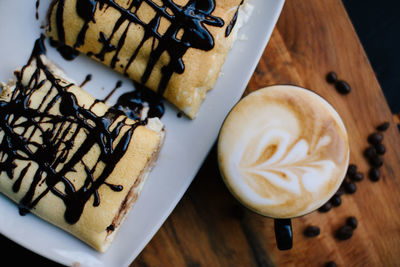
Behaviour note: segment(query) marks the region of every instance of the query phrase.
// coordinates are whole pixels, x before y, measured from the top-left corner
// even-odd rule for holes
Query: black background
[[[393,113],[400,113],[400,70],[399,66],[400,60],[400,55],[398,50],[400,42],[400,2],[396,0],[342,0],[345,6],[356,30],[360,40],[366,52],[387,100]]]
[[[396,0],[343,0],[343,1],[363,46],[366,52],[393,113],[400,113],[400,69],[398,66],[400,62],[400,54],[398,50],[400,42],[400,3]],[[38,263],[42,267],[58,265],[17,245],[0,234],[0,245],[3,253],[3,259],[11,259],[13,266],[19,266],[23,264],[29,264],[33,266]]]

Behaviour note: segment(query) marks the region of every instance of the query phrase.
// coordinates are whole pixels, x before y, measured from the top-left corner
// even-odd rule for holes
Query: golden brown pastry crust
[[[76,0],[56,1],[49,13],[49,24],[47,32],[48,36],[55,40],[63,41],[67,45],[72,47],[113,68],[117,71],[125,74],[135,81],[140,82],[150,58],[155,56],[150,54],[158,44],[153,38],[148,38],[139,50],[134,61],[129,66],[129,61],[133,53],[144,39],[145,32],[143,27],[138,24],[129,23],[125,20],[120,21],[121,13],[114,8],[105,4],[102,8],[97,4],[94,19],[87,23],[88,27],[82,45],[77,45],[78,36],[85,24],[85,20],[77,14]],[[222,66],[233,42],[234,34],[227,35],[226,31],[235,15],[242,0],[215,0],[215,8],[210,14],[213,18],[223,20],[223,26],[212,26],[201,23],[213,37],[214,45],[210,51],[190,47],[182,57],[185,70],[182,74],[173,73],[164,92],[163,96],[191,118],[196,116],[201,103],[206,96],[206,92],[214,87]],[[145,85],[151,89],[157,91],[163,76],[162,70],[170,61],[170,54],[164,51],[157,61]],[[130,10],[143,21],[149,23],[155,16],[155,11],[146,2],[152,1],[139,1],[142,2],[139,8],[134,7]],[[114,47],[119,47],[121,40],[124,45],[119,49],[116,62],[114,56],[117,49],[99,56],[103,44],[99,41],[101,33],[108,38],[114,33],[109,43]],[[171,23],[163,17],[159,22],[158,32],[162,35],[168,30]],[[57,12],[61,1],[63,2],[62,17],[62,23],[64,30],[64,36],[60,38],[58,30],[61,15]],[[115,0],[115,3],[124,8],[129,8],[131,1]],[[187,5],[187,0],[175,0],[174,3],[179,6]],[[114,31],[114,27],[119,20],[122,24]],[[162,1],[153,0],[157,5],[162,5]],[[182,31],[177,34],[182,36]]]
[[[47,193],[30,211],[45,220],[71,233],[99,251],[103,252],[107,249],[130,208],[136,199],[147,174],[154,162],[162,143],[163,137],[163,132],[155,131],[144,126],[138,126],[134,131],[124,155],[116,164],[114,168],[107,178],[105,183],[98,188],[99,206],[94,205],[95,200],[93,194],[86,203],[78,221],[74,223],[67,223],[65,217],[66,205],[62,199],[51,192]],[[6,171],[0,172],[0,191],[14,201],[20,203],[30,189],[38,165],[34,161],[18,160],[14,162],[17,166],[11,178]],[[37,76],[36,60],[22,70],[15,75],[23,74],[21,83],[25,90],[30,90],[34,85],[32,77],[38,77],[39,84],[43,81],[43,85],[30,96],[29,107],[36,108],[40,103],[52,100],[51,82],[47,81],[42,69]],[[93,176],[96,180],[105,162],[98,161],[99,155],[99,147],[95,144],[84,156],[78,164],[74,165],[74,171],[70,171],[65,176],[77,189],[82,188],[84,183],[87,179],[87,173],[85,169],[95,165]],[[94,98],[77,86],[71,84],[62,77],[54,75],[76,98],[79,106],[92,111],[98,116],[103,116],[109,109],[103,102],[96,102]],[[0,95],[0,100],[9,102],[15,87],[15,82],[4,87]],[[135,122],[121,115],[116,121],[126,120],[116,141],[133,126]],[[76,151],[88,136],[83,132],[79,132],[73,142],[72,151]],[[46,177],[42,176],[42,181],[36,186],[33,200],[46,190]],[[17,178],[28,164],[31,164],[24,176],[19,190],[14,190],[15,183]],[[30,141],[40,143],[43,139],[35,133]],[[48,112],[57,116],[58,101]],[[4,151],[0,151],[0,163],[9,156]],[[61,182],[54,187],[62,192],[66,189]],[[0,142],[5,138],[5,134],[0,127]],[[121,190],[112,190],[111,185],[117,185]],[[73,126],[69,135],[65,136],[66,140],[74,131]],[[27,133],[20,135],[25,137],[30,134],[28,129]],[[68,156],[67,163],[71,158],[73,154]],[[41,123],[41,127],[45,127],[45,123]],[[16,126],[15,132],[19,131]],[[44,56],[40,57],[45,61]]]

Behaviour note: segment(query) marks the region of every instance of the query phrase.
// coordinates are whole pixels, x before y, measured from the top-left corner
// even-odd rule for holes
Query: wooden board
[[[388,151],[384,156],[383,176],[379,182],[373,183],[367,178],[357,184],[357,192],[352,195],[343,195],[342,205],[326,213],[316,212],[293,220],[294,232],[294,246],[292,250],[283,252],[276,249],[272,220],[253,213],[241,207],[226,189],[219,175],[215,149],[211,152],[190,188],[167,221],[131,266],[318,266],[322,266],[328,261],[333,260],[340,266],[391,266],[400,265],[400,136],[377,80],[344,8],[341,0],[287,0],[277,26],[246,91],[248,93],[268,85],[279,84],[293,84],[309,88],[326,98],[337,110],[343,118],[350,137],[351,147],[351,159],[367,177],[368,165],[362,154],[367,145],[367,136],[374,131],[375,126],[384,121],[389,121],[393,124],[383,137]],[[351,240],[337,241],[334,237],[334,232],[342,225],[348,216],[355,216],[360,223]],[[354,88],[349,95],[344,96],[337,93],[333,87],[324,80],[328,71],[336,71],[339,78],[347,81]],[[302,234],[305,227],[310,224],[320,226],[321,234],[315,238],[305,238]]]

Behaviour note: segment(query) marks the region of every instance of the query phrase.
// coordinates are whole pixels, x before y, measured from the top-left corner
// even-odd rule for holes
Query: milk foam
[[[293,217],[302,215],[311,211],[322,205],[333,195],[342,182],[348,163],[348,142],[345,128],[339,116],[327,102],[312,92],[292,86],[276,86],[259,90],[243,99],[230,113],[221,130],[218,147],[220,168],[225,181],[234,195],[246,205],[258,212],[270,217]]]

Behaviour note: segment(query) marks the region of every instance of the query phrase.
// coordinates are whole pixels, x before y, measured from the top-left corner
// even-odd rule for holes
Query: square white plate
[[[239,36],[246,35],[247,41],[237,40],[229,54],[223,67],[222,74],[214,89],[209,92],[197,118],[192,121],[184,117],[177,117],[178,110],[166,103],[166,112],[162,119],[166,127],[167,136],[156,166],[149,177],[138,200],[108,251],[104,254],[99,253],[72,236],[33,215],[20,216],[16,205],[5,197],[0,196],[0,233],[23,246],[54,261],[67,265],[92,266],[128,266],[151,239],[172,211],[187,189],[215,141],[224,118],[235,103],[240,99],[269,39],[284,4],[284,0],[249,0],[254,7],[254,11],[248,21],[239,32]],[[0,35],[2,39],[0,45],[0,81],[6,81],[12,77],[13,70],[26,63],[34,43],[43,31],[40,26],[44,24],[45,16],[50,0],[40,0],[39,20],[35,19],[35,0],[1,0],[0,5]],[[114,87],[118,80],[123,81],[123,86],[109,99],[108,104],[114,104],[119,95],[133,89],[132,83],[121,75],[82,55],[73,61],[66,61],[47,43],[47,56],[64,70],[68,76],[80,84],[88,74],[92,74],[92,80],[83,87],[97,99],[103,99]]]

